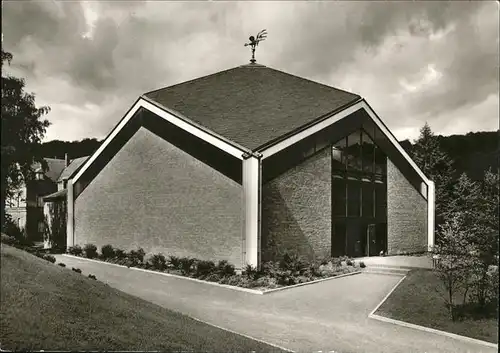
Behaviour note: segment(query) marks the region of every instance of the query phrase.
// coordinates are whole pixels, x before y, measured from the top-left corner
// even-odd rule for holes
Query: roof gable
[[[206,128],[240,145],[256,151],[259,147],[301,128],[332,112],[344,108],[361,98],[357,95],[260,65],[251,64],[241,66],[214,74],[147,93],[146,97],[159,104],[175,111]]]
[[[49,158],[44,158],[44,159],[47,163],[47,168],[44,175],[49,179],[55,182],[56,182],[59,176],[65,167],[65,160],[61,159]],[[41,168],[41,163],[37,162],[33,164],[33,170],[36,170]]]
[[[89,157],[90,156],[86,156],[82,157],[73,159],[69,165],[62,171],[57,180],[58,181],[66,180],[70,178],[83,164]]]

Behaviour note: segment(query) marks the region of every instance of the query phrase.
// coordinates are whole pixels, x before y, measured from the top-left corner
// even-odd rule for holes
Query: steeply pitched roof
[[[185,117],[218,134],[251,150],[255,150],[259,147],[297,130],[332,112],[345,107],[359,100],[360,96],[289,74],[259,64],[248,64],[183,83],[146,93],[145,97],[183,115]]]
[[[70,178],[83,164],[88,158],[90,156],[85,156],[83,157],[77,158],[71,161],[68,167],[65,168],[59,176],[57,180],[58,181],[66,180]]]
[[[45,172],[45,176],[51,180],[55,182],[56,182],[59,176],[65,167],[65,160],[61,159],[49,158],[44,158],[44,159],[47,163],[48,168]],[[38,170],[36,169],[42,168],[41,167],[40,163],[35,163],[33,167],[33,170]]]

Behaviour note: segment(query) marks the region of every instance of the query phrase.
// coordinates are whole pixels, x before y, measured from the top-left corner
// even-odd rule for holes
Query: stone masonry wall
[[[388,254],[395,255],[406,252],[413,253],[427,250],[427,202],[423,197],[407,180],[394,164],[387,158],[387,187],[388,191],[387,202],[387,212]]]
[[[326,149],[315,155],[281,175],[265,184],[262,191],[262,231],[261,244],[263,261],[279,259],[284,251],[294,251],[308,259],[330,255],[331,251],[331,163],[330,150]]]

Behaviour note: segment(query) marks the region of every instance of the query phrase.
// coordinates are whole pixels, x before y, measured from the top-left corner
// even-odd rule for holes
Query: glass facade
[[[392,144],[370,118],[364,119],[362,115],[353,114],[348,119],[344,119],[333,125],[308,137],[285,149],[263,160],[262,182],[265,184],[318,153],[326,150],[331,151],[331,216],[332,256],[340,256],[344,255],[355,256],[378,255],[382,250],[387,251],[387,235],[386,231],[387,215],[387,184],[386,180],[387,156],[381,149],[390,154],[391,160],[399,158],[397,153],[391,150]]]
[[[374,141],[377,137],[374,130],[370,135],[363,129],[359,129],[333,144],[332,149],[332,256],[338,256],[345,255],[358,257],[363,256],[378,255],[381,250],[386,251],[387,193],[386,170],[386,157]]]

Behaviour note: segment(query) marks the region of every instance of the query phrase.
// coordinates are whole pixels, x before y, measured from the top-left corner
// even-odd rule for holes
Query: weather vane
[[[267,31],[264,29],[258,33],[256,37],[252,36],[249,37],[249,39],[250,43],[247,43],[243,46],[251,46],[252,53],[252,57],[250,61],[251,63],[255,63],[256,62],[255,55],[255,49],[257,45],[258,47],[259,42],[264,40],[267,36]]]

